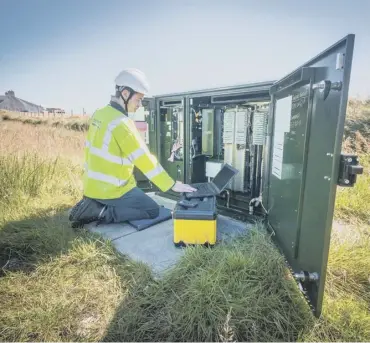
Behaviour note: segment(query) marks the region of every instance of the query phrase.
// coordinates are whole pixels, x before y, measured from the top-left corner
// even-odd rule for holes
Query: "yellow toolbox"
[[[173,212],[174,242],[175,246],[179,247],[189,245],[199,245],[212,246],[216,243],[217,229],[216,197],[196,198],[187,200],[184,196],[178,202]]]

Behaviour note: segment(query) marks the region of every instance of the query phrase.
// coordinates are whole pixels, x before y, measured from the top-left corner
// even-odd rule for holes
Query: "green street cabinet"
[[[355,36],[351,33],[278,81],[264,82],[162,95],[144,99],[143,121],[147,126],[145,138],[151,151],[174,179],[187,183],[211,181],[225,162],[240,170],[237,175],[217,199],[218,212],[247,221],[261,219],[272,234],[301,290],[315,314],[319,316],[321,312],[336,192],[337,186],[350,187],[354,185],[357,175],[363,172],[356,156],[342,154],[341,147],[343,137]],[[140,172],[135,171],[139,186],[147,192],[159,191]],[[171,150],[176,143],[182,145],[171,157]],[[169,192],[161,196],[176,198],[176,194]]]

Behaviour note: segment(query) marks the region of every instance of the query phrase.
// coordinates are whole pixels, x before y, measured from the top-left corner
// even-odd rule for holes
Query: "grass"
[[[0,121],[8,121],[19,122],[25,124],[30,124],[36,126],[42,125],[55,127],[58,128],[64,128],[70,130],[78,131],[83,132],[87,131],[89,126],[88,123],[88,117],[81,116],[59,117],[30,116],[23,114],[16,113],[7,111],[0,111]]]
[[[111,246],[105,242],[100,242],[98,238],[82,237],[76,237],[70,244],[68,253],[58,255],[48,261],[44,260],[34,271],[27,273],[15,273],[2,279],[0,290],[4,310],[0,315],[1,330],[0,340],[12,341],[96,341],[100,340],[114,315],[116,307],[124,296],[133,279],[140,280],[140,268],[134,269],[124,260],[116,255]]]
[[[364,175],[359,175],[357,178],[357,184],[355,188],[348,189],[346,188],[339,188],[337,192],[336,207],[336,217],[339,219],[358,224],[364,223],[365,224],[370,224],[370,202],[365,200],[370,196],[370,179],[369,175],[370,165],[370,154],[365,155],[360,155],[361,164],[364,168]]]
[[[132,261],[116,252],[110,242],[102,241],[100,237],[84,231],[75,232],[68,226],[67,211],[81,196],[81,161],[85,133],[61,127],[38,124],[32,127],[13,120],[2,121],[0,128],[0,286],[0,341],[257,341],[370,341],[370,321],[368,313],[370,302],[370,267],[369,202],[363,200],[370,197],[370,154],[364,141],[369,142],[366,120],[360,115],[367,110],[363,104],[351,117],[357,120],[347,122],[347,127],[362,121],[360,129],[353,135],[348,128],[345,149],[361,153],[361,163],[367,168],[354,188],[338,190],[335,218],[340,222],[333,230],[322,319],[313,318],[285,266],[282,256],[277,252],[268,235],[258,226],[246,238],[218,246],[214,249],[190,248],[177,266],[161,279],[156,279],[147,266]]]
[[[186,255],[176,267],[161,280],[133,289],[132,294],[122,304],[106,338],[110,341],[220,341],[259,341],[294,340],[312,318],[304,302],[289,276],[281,256],[276,250],[266,235],[256,228],[250,235],[241,240],[217,247],[213,250],[194,248],[188,250]]]

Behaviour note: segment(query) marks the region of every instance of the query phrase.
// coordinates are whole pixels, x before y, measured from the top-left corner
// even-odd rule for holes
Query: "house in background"
[[[24,100],[16,97],[14,91],[10,90],[10,91],[6,92],[4,96],[0,96],[0,110],[5,110],[17,112],[43,113],[44,111],[43,107]]]
[[[65,110],[64,110],[60,108],[46,108],[46,112],[54,114],[65,114]]]

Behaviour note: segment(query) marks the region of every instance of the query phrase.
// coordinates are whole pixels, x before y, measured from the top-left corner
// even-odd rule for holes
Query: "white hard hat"
[[[121,87],[128,87],[135,91],[139,93],[146,94],[149,92],[149,84],[145,75],[142,71],[132,68],[122,70],[116,78],[115,81],[116,86]]]

